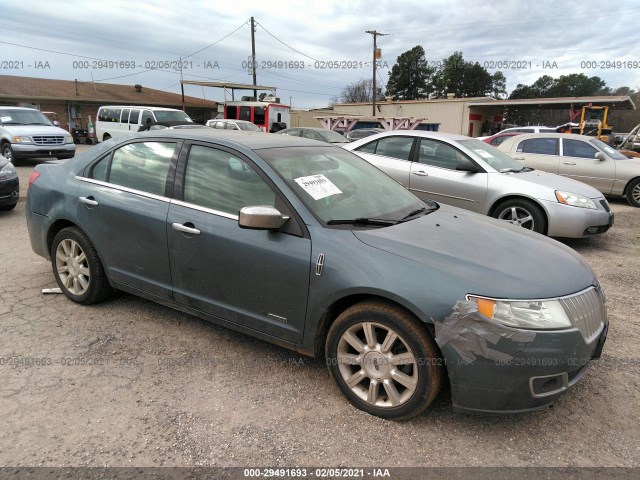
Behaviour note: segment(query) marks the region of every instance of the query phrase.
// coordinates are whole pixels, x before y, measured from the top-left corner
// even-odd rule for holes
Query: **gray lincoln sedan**
[[[479,140],[465,136],[413,130],[384,132],[341,146],[352,151],[393,177],[417,195],[494,217],[549,236],[578,238],[606,232],[613,223],[613,215],[603,194],[594,188],[581,182],[523,166],[501,151]]]
[[[66,297],[82,305],[106,299],[114,290],[123,290],[311,356],[323,356],[339,389],[356,407],[383,418],[405,419],[423,412],[443,388],[450,389],[454,409],[467,412],[524,412],[548,406],[582,377],[592,360],[600,357],[608,329],[604,294],[592,270],[578,254],[556,241],[497,220],[460,209],[420,200],[371,164],[338,147],[284,135],[218,132],[212,129],[150,132],[103,142],[62,165],[38,164],[28,183],[27,222],[33,251],[51,261],[53,275]]]

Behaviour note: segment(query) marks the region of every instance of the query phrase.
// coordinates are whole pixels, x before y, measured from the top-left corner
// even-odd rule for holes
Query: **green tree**
[[[429,67],[423,47],[418,45],[398,56],[396,64],[394,64],[390,73],[387,85],[387,95],[392,96],[394,100],[411,100],[429,98],[433,92],[433,83],[432,78],[435,72],[434,68]]]
[[[434,76],[434,85],[435,95],[439,98],[445,98],[449,94],[455,94],[457,98],[468,97],[492,96],[500,98],[506,95],[506,79],[503,73],[499,71],[492,75],[481,65],[477,62],[468,62],[464,60],[462,52],[455,51],[451,56],[442,60],[442,66]]]

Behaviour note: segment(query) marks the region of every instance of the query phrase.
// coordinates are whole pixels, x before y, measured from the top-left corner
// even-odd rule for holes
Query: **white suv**
[[[54,125],[41,111],[31,108],[0,106],[0,154],[9,160],[14,164],[22,158],[54,157],[60,159],[70,158],[74,156],[76,148],[71,133]]]

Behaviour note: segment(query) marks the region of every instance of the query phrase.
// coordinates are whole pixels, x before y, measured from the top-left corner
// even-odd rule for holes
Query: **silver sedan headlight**
[[[567,205],[574,206],[582,208],[594,209],[598,208],[593,200],[585,196],[569,192],[563,191],[556,191],[555,194],[558,202]]]
[[[572,327],[571,321],[559,301],[555,300],[497,300],[469,295],[467,299],[476,302],[479,313],[510,327],[541,330],[548,329],[563,329]]]

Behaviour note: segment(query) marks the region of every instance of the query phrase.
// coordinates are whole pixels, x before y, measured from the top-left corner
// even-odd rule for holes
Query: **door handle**
[[[526,159],[523,157],[514,157],[515,160],[523,161]]]
[[[186,224],[172,223],[172,228],[178,231],[191,234],[194,235],[198,235],[201,233],[200,230],[192,227],[187,226]]]
[[[412,174],[418,176],[428,176],[428,173],[424,171],[413,171]]]
[[[565,162],[561,162],[565,165],[576,165],[576,162],[572,162],[564,161]]]
[[[92,206],[96,206],[100,204],[92,197],[79,197],[79,202],[84,204]]]

